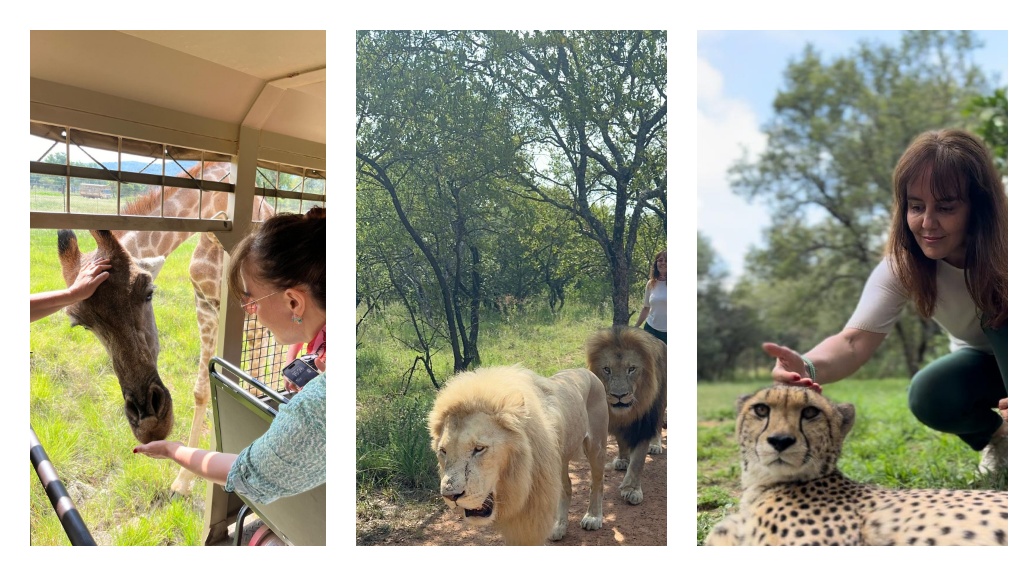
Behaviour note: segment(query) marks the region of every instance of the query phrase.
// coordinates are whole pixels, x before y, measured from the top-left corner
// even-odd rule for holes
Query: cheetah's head
[[[845,437],[852,427],[855,414],[853,404],[836,404],[817,392],[805,387],[787,386],[774,386],[740,398],[737,402],[738,414],[736,432],[741,451],[742,483],[744,487],[794,481],[805,481],[824,476],[834,471]]]

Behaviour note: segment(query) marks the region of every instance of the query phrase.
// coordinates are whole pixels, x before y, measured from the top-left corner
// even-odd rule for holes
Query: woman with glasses
[[[283,405],[266,433],[236,455],[188,447],[178,442],[158,441],[135,447],[134,451],[155,458],[170,459],[196,474],[245,496],[255,503],[263,504],[312,489],[326,482],[326,209],[317,207],[305,214],[279,214],[269,219],[235,247],[228,281],[231,292],[238,297],[246,313],[255,315],[263,326],[271,331],[278,343],[285,345],[308,342],[316,356],[314,362],[320,373],[306,384],[287,404]]]

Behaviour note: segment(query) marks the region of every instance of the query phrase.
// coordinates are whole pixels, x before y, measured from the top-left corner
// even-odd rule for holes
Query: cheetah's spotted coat
[[[737,438],[741,449],[743,495],[738,512],[728,516],[713,528],[705,543],[709,545],[1008,545],[1008,499],[1007,492],[927,489],[899,490],[859,484],[843,476],[835,467],[844,439],[854,423],[854,407],[849,404],[835,404],[816,392],[801,387],[774,386],[738,400]]]

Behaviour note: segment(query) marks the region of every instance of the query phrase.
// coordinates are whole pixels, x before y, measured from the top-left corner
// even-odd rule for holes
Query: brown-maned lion
[[[586,342],[587,367],[603,382],[609,408],[609,431],[617,440],[619,453],[613,464],[616,470],[627,470],[620,487],[620,495],[631,504],[639,504],[643,499],[641,476],[647,452],[658,454],[663,452],[661,433],[667,401],[667,377],[666,344],[641,329],[625,326],[616,326],[596,332]]]
[[[493,523],[508,545],[542,545],[549,539],[560,540],[566,532],[572,484],[568,475],[568,462],[583,449],[591,466],[590,505],[580,524],[584,530],[596,530],[603,525],[603,478],[608,429],[608,415],[601,381],[584,368],[565,370],[546,378],[517,365],[483,368],[453,376],[438,394],[427,423],[439,465],[440,492],[448,506],[465,517],[470,524],[485,525]]]

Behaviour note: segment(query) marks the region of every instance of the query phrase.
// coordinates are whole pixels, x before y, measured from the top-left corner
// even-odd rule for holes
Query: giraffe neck
[[[181,218],[199,218],[200,195],[202,199],[202,218],[207,219],[213,218],[217,213],[227,211],[228,193],[217,191],[204,191],[188,188],[165,188],[163,196],[163,205],[161,214],[161,190],[157,186],[153,191],[127,204],[122,212],[127,215],[158,216]],[[132,230],[119,232],[119,239],[127,251],[137,257],[167,256],[190,237],[195,232],[149,231]],[[229,175],[231,165],[227,163],[206,163],[205,179],[219,181]],[[186,172],[194,178],[200,179],[200,171],[203,166],[200,162]],[[187,177],[183,171],[179,176]]]

